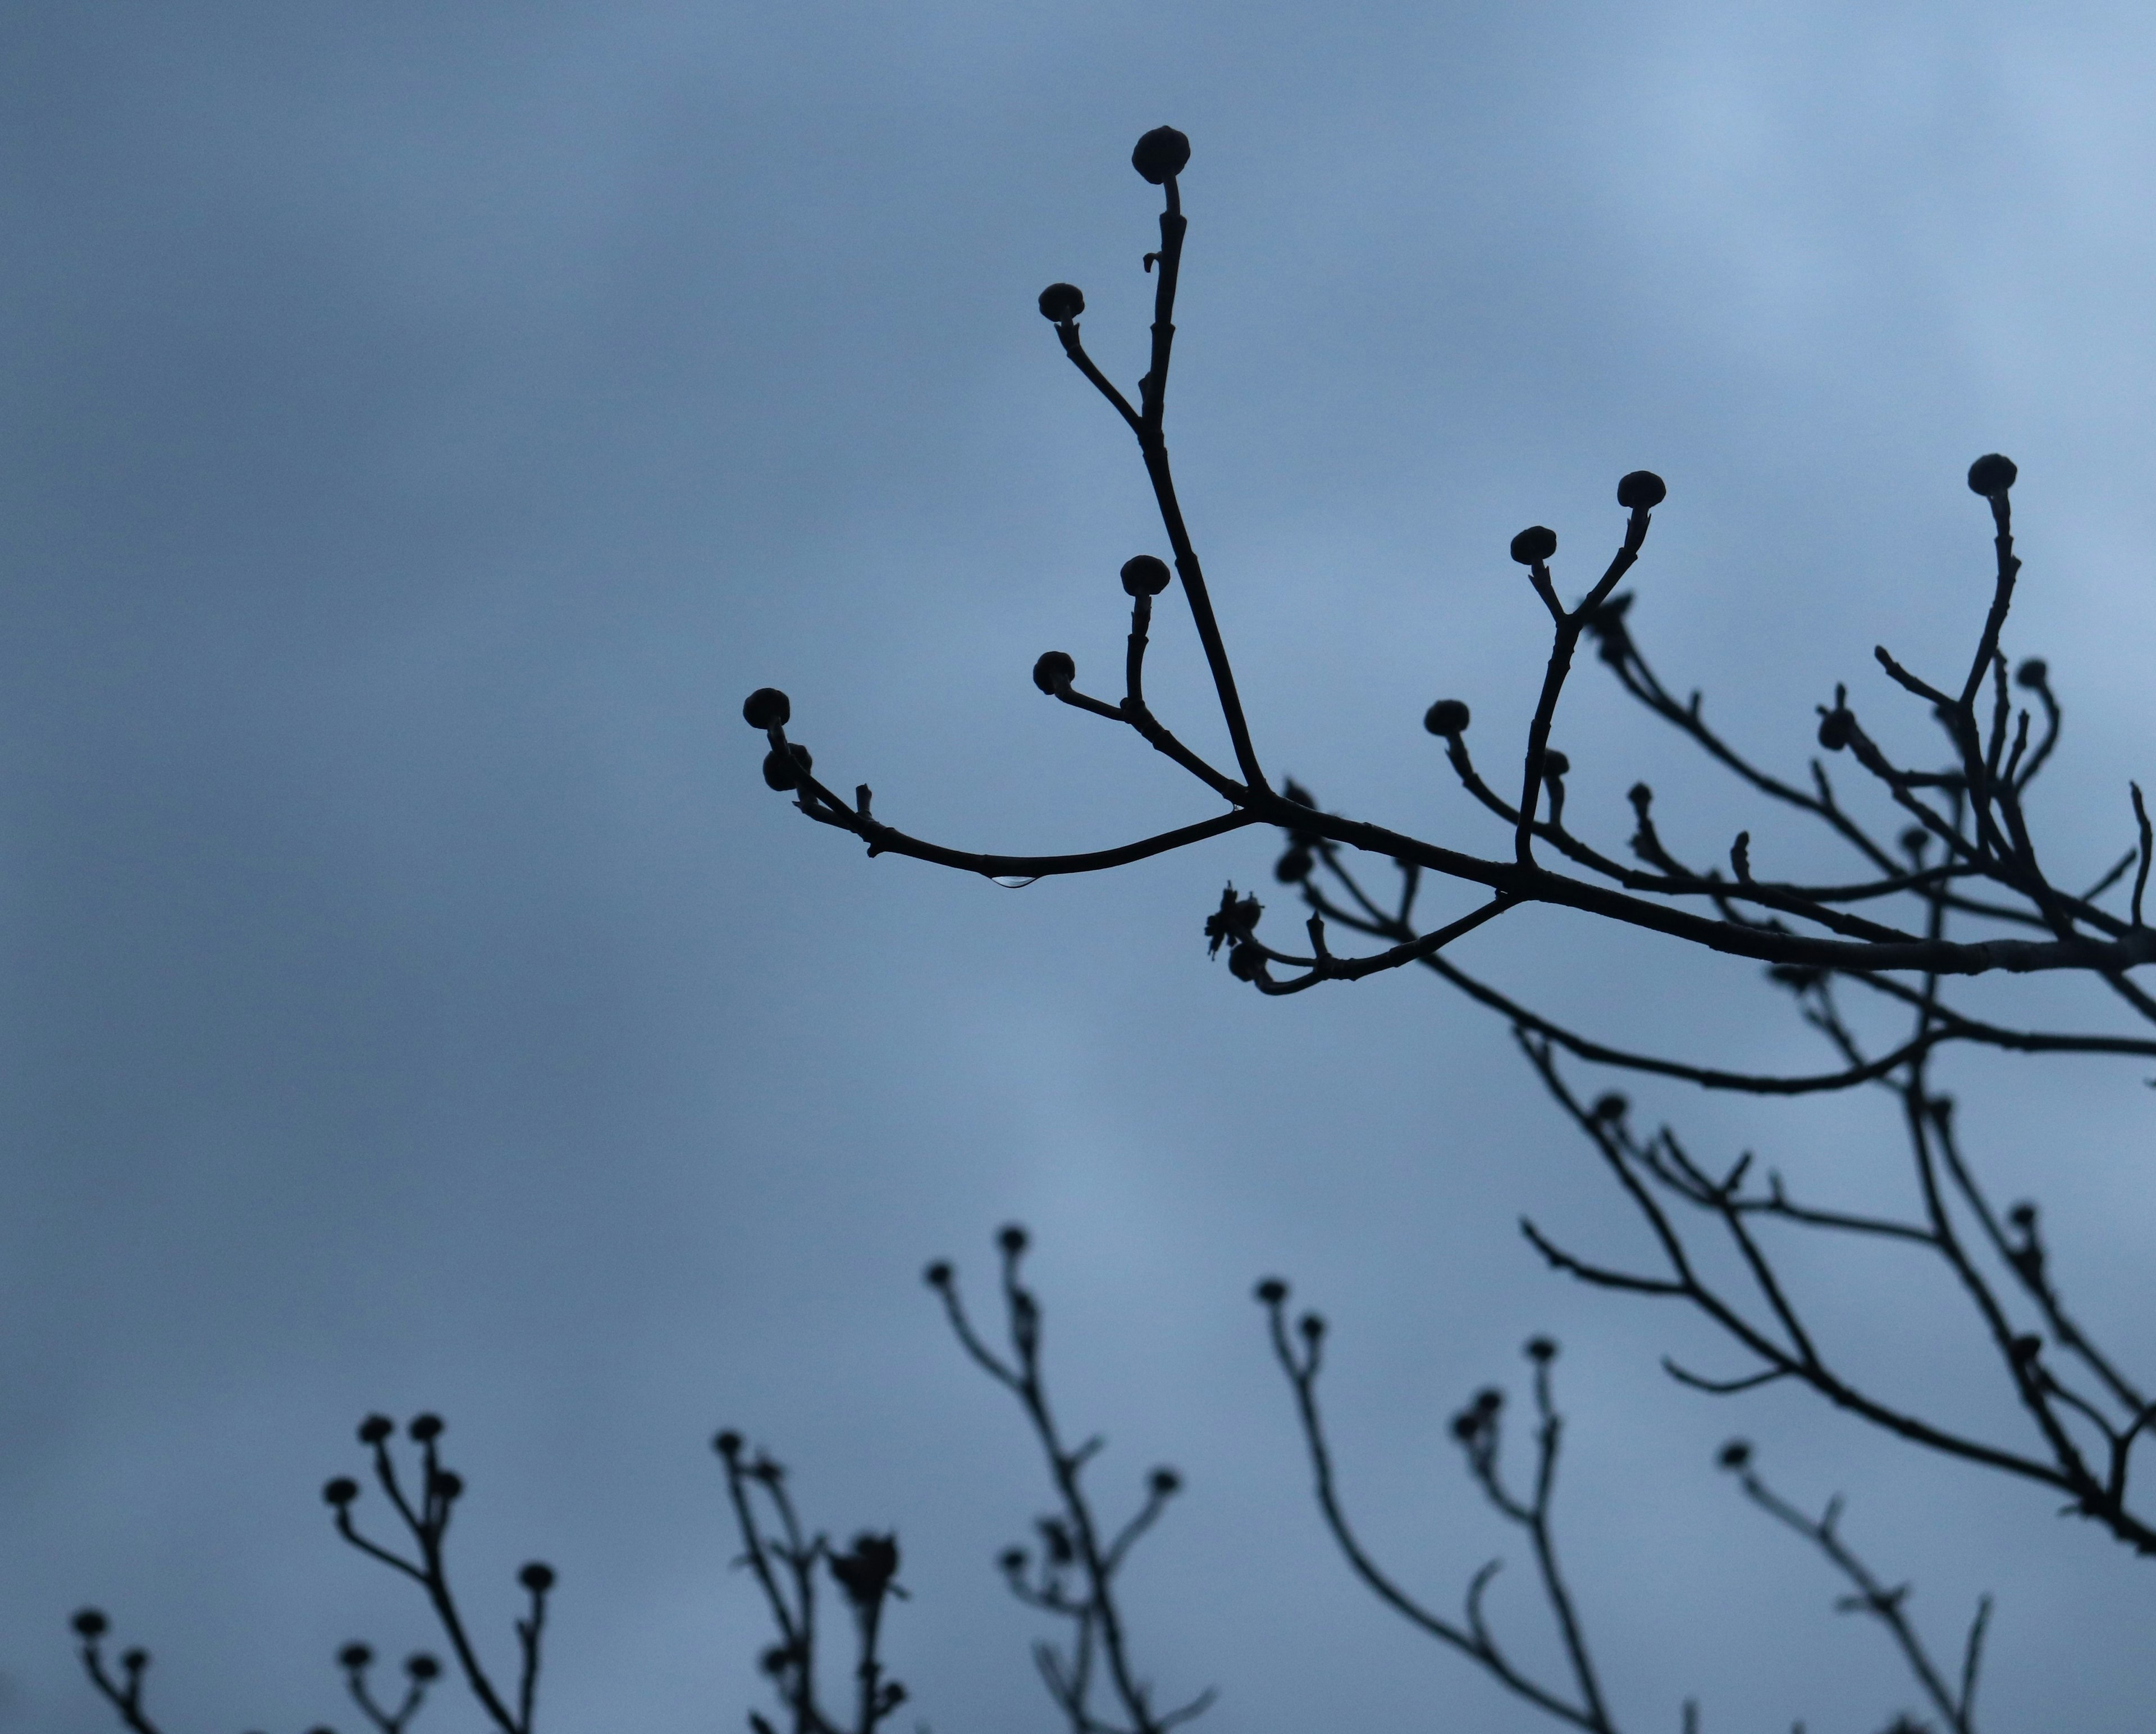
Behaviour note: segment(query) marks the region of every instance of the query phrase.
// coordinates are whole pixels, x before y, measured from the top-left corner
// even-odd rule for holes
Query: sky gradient
[[[540,1726],[670,1731],[741,1726],[763,1635],[707,1441],[736,1426],[791,1464],[812,1521],[896,1527],[911,1594],[889,1624],[890,1660],[941,1734],[1055,1726],[992,1564],[1045,1490],[1009,1402],[948,1342],[921,1265],[937,1254],[979,1290],[1000,1222],[1036,1233],[1051,1359],[1104,1504],[1171,1461],[1187,1490],[1129,1586],[1142,1666],[1166,1693],[1221,1689],[1204,1727],[1422,1727],[1510,1732],[1545,1724],[1368,1600],[1329,1553],[1250,1282],[1277,1272],[1334,1326],[1329,1382],[1349,1496],[1381,1550],[1434,1601],[1507,1554],[1493,1613],[1530,1657],[1551,1654],[1523,1560],[1459,1471],[1450,1413],[1480,1384],[1522,1385],[1518,1346],[1548,1331],[1570,1416],[1562,1525],[1613,1699],[1631,1729],[1873,1731],[1914,1698],[1878,1633],[1835,1612],[1821,1565],[1738,1499],[1712,1456],[1751,1435],[1777,1485],[1849,1499],[1848,1531],[1950,1650],[1982,1592],[1997,1595],[1986,1726],[2134,1726],[2156,1692],[2156,1579],[2043,1496],[1891,1448],[1798,1396],[1714,1402],[1657,1369],[1717,1359],[1686,1321],[1548,1275],[1520,1241],[1523,1213],[1590,1249],[1629,1254],[1640,1234],[1500,1026],[1423,979],[1261,1000],[1207,962],[1199,926],[1227,880],[1265,890],[1271,839],[1245,834],[1122,873],[1012,892],[806,825],[757,776],[749,689],[792,695],[795,735],[889,822],[961,848],[1104,845],[1211,813],[1204,795],[1136,741],[1049,701],[1027,680],[1052,644],[1083,673],[1120,655],[1118,567],[1164,549],[1128,435],[1068,367],[1033,299],[1045,283],[1085,287],[1093,352],[1127,386],[1141,368],[1156,205],[1132,141],[1170,121],[1194,141],[1170,440],[1267,765],[1329,805],[1490,853],[1505,841],[1454,787],[1419,719],[1431,699],[1474,706],[1476,740],[1520,739],[1546,650],[1546,621],[1504,554],[1532,521],[1561,536],[1562,584],[1621,534],[1617,477],[1668,478],[1631,616],[1655,662],[1763,757],[1801,775],[1814,708],[1845,681],[1892,715],[1873,644],[1938,669],[1967,654],[1988,596],[1989,525],[1963,474],[1994,449],[2021,464],[2016,526],[2028,566],[2010,649],[2047,658],[2069,708],[2040,813],[2054,855],[2094,876],[2131,836],[2125,784],[2148,777],[2156,26],[2138,8],[132,4],[0,8],[0,1728],[86,1734],[112,1725],[73,1661],[66,1614],[86,1601],[157,1654],[149,1701],[167,1731],[351,1726],[331,1657],[436,1642],[414,1595],[336,1542],[317,1494],[367,1411],[439,1409],[466,1476],[459,1574],[476,1622],[506,1661],[513,1570],[541,1556],[560,1572]],[[1971,1144],[2000,1195],[2042,1198],[2075,1302],[2129,1346],[2156,1299],[2145,1066],[2010,1058],[1949,1068]],[[1723,1064],[1811,1066],[1823,1054],[1751,968],[1536,911],[1476,936],[1461,961],[1592,1029]],[[1568,812],[1609,844],[1645,775],[1685,843],[1808,847],[1619,703],[1601,669],[1576,677],[1556,737],[1574,762]],[[1974,1426],[2014,1423],[1954,1296],[1887,1263],[1827,1262],[1799,1274],[1830,1329],[1881,1377]],[[1893,1105],[1882,1098],[1765,1106],[1625,1085],[1715,1155],[1762,1159],[1853,1202],[1900,1183]],[[1170,724],[1211,747],[1203,663],[1164,608],[1147,690]],[[2085,1023],[2108,1014],[2086,993],[2026,984],[1970,996]]]

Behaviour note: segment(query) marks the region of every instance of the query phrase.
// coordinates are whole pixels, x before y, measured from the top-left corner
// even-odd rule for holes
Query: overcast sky
[[[1177,1464],[1189,1488],[1133,1567],[1137,1652],[1164,1695],[1219,1685],[1204,1726],[1250,1734],[1345,1726],[1508,1731],[1545,1726],[1349,1581],[1313,1511],[1250,1281],[1268,1271],[1335,1325],[1329,1382],[1352,1506],[1402,1576],[1449,1608],[1493,1553],[1491,1611],[1526,1656],[1552,1654],[1526,1561],[1461,1476],[1445,1418],[1549,1330],[1563,1342],[1563,1542],[1615,1703],[1630,1729],[1673,1729],[1688,1694],[1712,1731],[1870,1733],[1915,1695],[1801,1545],[1744,1506],[1710,1462],[1733,1431],[1794,1498],[1848,1495],[1850,1534],[1951,1651],[1976,1597],[1998,1596],[1986,1726],[2129,1728],[2156,1694],[2156,1578],[2043,1495],[1892,1447],[1780,1393],[1719,1402],[1671,1386],[1665,1350],[1737,1369],[1686,1320],[1568,1286],[1532,1258],[1523,1212],[1587,1250],[1644,1249],[1590,1152],[1539,1097],[1503,1029],[1424,978],[1262,1001],[1207,962],[1199,927],[1226,880],[1264,885],[1275,849],[1246,834],[1094,880],[1006,890],[890,857],[803,822],[758,774],[737,706],[768,681],[793,694],[796,736],[891,822],[964,848],[1094,847],[1215,810],[1121,731],[1048,703],[1026,678],[1040,650],[1112,667],[1126,618],[1115,572],[1140,551],[1163,552],[1134,449],[1034,308],[1045,283],[1085,287],[1089,343],[1127,385],[1141,372],[1158,196],[1130,172],[1132,141],[1164,120],[1194,141],[1172,411],[1184,499],[1266,762],[1327,802],[1488,853],[1505,840],[1457,792],[1418,719],[1431,699],[1466,699],[1487,759],[1509,758],[1540,675],[1547,623],[1504,555],[1531,521],[1577,587],[1621,531],[1616,478],[1646,464],[1669,479],[1636,588],[1640,642],[1678,689],[1800,775],[1837,679],[1914,742],[1870,659],[1876,641],[1934,673],[1966,655],[1987,592],[1988,526],[1968,462],[2002,449],[2029,565],[2011,649],[2044,654],[2070,707],[2040,813],[2056,858],[2095,872],[2130,836],[2124,785],[2148,774],[2156,27],[2141,7],[1091,3],[14,5],[0,10],[0,1726],[83,1734],[113,1725],[79,1676],[64,1629],[94,1600],[148,1647],[166,1731],[349,1727],[334,1649],[353,1636],[393,1653],[436,1640],[415,1594],[336,1542],[316,1492],[373,1408],[447,1416],[466,1476],[455,1559],[488,1652],[506,1666],[516,1563],[561,1572],[540,1726],[569,1731],[739,1728],[764,1634],[706,1442],[722,1424],[793,1465],[799,1496],[832,1531],[895,1526],[912,1597],[889,1621],[890,1659],[938,1734],[1055,1724],[990,1563],[1046,1507],[1009,1401],[962,1361],[917,1274],[947,1254],[983,1285],[1013,1218],[1036,1234],[1059,1396],[1107,1506]],[[2044,1199],[2073,1296],[2131,1357],[2146,1345],[2154,1234],[2146,1068],[1959,1062],[1973,1153],[2002,1195]],[[1517,917],[1463,948],[1492,977],[1593,1030],[1725,1063],[1812,1066],[1824,1055],[1752,967]],[[2019,1442],[1963,1308],[1887,1263],[1798,1259],[1825,1330],[1912,1400]],[[1783,832],[1579,671],[1557,733],[1574,762],[1570,812],[1614,847],[1636,777],[1661,789],[1667,831],[1711,858],[1740,825]],[[1676,1086],[1627,1085],[1707,1153],[1753,1149],[1825,1196],[1892,1199],[1901,1183],[1892,1102],[1735,1104]],[[1178,609],[1163,609],[1148,692],[1172,726],[1220,737]],[[2085,997],[2037,990],[2049,1015],[2109,1015]]]

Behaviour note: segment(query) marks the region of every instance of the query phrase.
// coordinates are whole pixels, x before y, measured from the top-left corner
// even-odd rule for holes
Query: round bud
[[[1045,653],[1037,659],[1032,672],[1033,682],[1042,693],[1052,695],[1062,686],[1067,685],[1075,680],[1075,666],[1074,659],[1065,652],[1051,650]]]
[[[518,1579],[520,1585],[534,1594],[543,1594],[552,1588],[556,1580],[556,1574],[551,1567],[542,1562],[527,1562],[519,1572]]]
[[[1830,752],[1840,752],[1845,748],[1852,737],[1855,724],[1853,716],[1845,708],[1837,708],[1823,716],[1818,731],[1819,745]]]
[[[1643,469],[1631,472],[1621,478],[1617,489],[1618,504],[1630,510],[1650,510],[1666,499],[1666,485],[1657,474]]]
[[[414,1680],[424,1683],[435,1680],[440,1674],[440,1663],[431,1654],[425,1652],[415,1652],[406,1659],[405,1668],[408,1675]]]
[[[424,1444],[438,1438],[444,1430],[444,1424],[439,1417],[430,1413],[424,1413],[412,1418],[408,1429],[409,1435],[413,1440]]]
[[[2010,1347],[2015,1358],[2018,1361],[2032,1361],[2040,1354],[2043,1345],[2041,1337],[2034,1334],[2025,1334],[2013,1338]]]
[[[1530,1360],[1538,1364],[1547,1365],[1557,1357],[1558,1347],[1554,1340],[1546,1336],[1537,1336],[1530,1339],[1525,1346],[1524,1352]]]
[[[348,1670],[356,1670],[364,1669],[371,1665],[374,1654],[370,1646],[362,1642],[352,1642],[342,1646],[336,1654],[339,1665]]]
[[[462,1478],[454,1471],[441,1470],[429,1479],[429,1491],[445,1502],[452,1502],[460,1496],[465,1487]]]
[[[784,750],[775,748],[767,752],[762,762],[762,775],[768,787],[778,792],[790,791],[800,786],[803,774],[813,769],[813,756],[806,747],[796,743],[790,743]]]
[[[360,1490],[357,1483],[350,1478],[338,1477],[329,1480],[323,1488],[322,1495],[326,1504],[341,1511],[356,1500]]]
[[[1558,543],[1555,533],[1546,526],[1532,526],[1512,537],[1510,546],[1510,557],[1518,564],[1531,566],[1547,561],[1555,551]]]
[[[1152,1470],[1149,1478],[1149,1487],[1153,1495],[1161,1497],[1168,1496],[1178,1490],[1182,1484],[1179,1474],[1171,1467],[1161,1466]]]
[[[1904,829],[1900,834],[1898,841],[1904,852],[1912,856],[1921,857],[1927,852],[1932,839],[1930,832],[1921,826],[1912,826]]]
[[[1024,1251],[1029,1244],[1028,1232],[1022,1225],[1014,1224],[1006,1225],[998,1231],[997,1243],[1002,1252],[1014,1256]]]
[[[1455,738],[1466,731],[1471,721],[1471,711],[1466,702],[1455,699],[1444,699],[1433,703],[1425,712],[1424,723],[1426,731],[1433,736],[1450,739]]]
[[[151,1660],[150,1653],[145,1648],[133,1647],[124,1652],[121,1658],[122,1668],[131,1674],[139,1674],[148,1665]]]
[[[1261,1303],[1269,1306],[1276,1306],[1284,1302],[1289,1292],[1289,1285],[1285,1280],[1276,1277],[1267,1277],[1258,1282],[1254,1291],[1255,1298]]]
[[[713,1442],[714,1450],[723,1458],[731,1460],[738,1455],[744,1443],[742,1436],[734,1429],[725,1429],[716,1434]]]
[[[1007,1575],[1014,1574],[1024,1571],[1029,1556],[1024,1548],[1014,1546],[1003,1550],[998,1558],[998,1565]]]
[[[1753,1449],[1747,1440],[1734,1439],[1724,1444],[1717,1454],[1718,1465],[1724,1470],[1740,1472],[1749,1465]]]
[[[1555,749],[1545,749],[1543,760],[1543,772],[1546,777],[1560,778],[1568,773],[1570,768],[1568,757],[1562,752]]]
[[[2015,672],[2016,683],[2025,690],[2040,690],[2046,685],[2049,669],[2046,661],[2039,657],[2024,659]]]
[[[1255,945],[1240,942],[1229,952],[1229,963],[1231,974],[1237,979],[1247,982],[1255,982],[1266,975],[1266,965],[1263,955]]]
[[[357,1435],[362,1443],[370,1445],[377,1444],[388,1439],[394,1433],[394,1424],[388,1417],[377,1413],[367,1416],[358,1427]]]
[[[762,731],[783,726],[790,719],[790,701],[784,691],[767,686],[752,692],[743,703],[742,712],[744,719],[751,727]]]
[[[1125,562],[1121,570],[1122,584],[1127,593],[1134,596],[1158,596],[1168,587],[1173,575],[1168,563],[1153,556],[1141,554]]]
[[[947,1260],[936,1260],[928,1265],[924,1270],[923,1278],[927,1285],[939,1290],[948,1288],[954,1280],[953,1266]]]
[[[1299,843],[1291,845],[1276,863],[1274,871],[1276,880],[1284,885],[1301,884],[1308,880],[1314,868],[1314,857],[1307,848]]]
[[[84,1639],[94,1640],[103,1636],[109,1628],[107,1618],[101,1611],[93,1608],[84,1608],[73,1616],[71,1624],[74,1632]]]
[[[1478,1392],[1474,1399],[1474,1409],[1486,1416],[1493,1415],[1502,1408],[1505,1399],[1503,1392],[1496,1387],[1487,1387]]]
[[[2018,475],[2017,466],[2008,457],[1994,453],[1980,457],[1971,464],[1968,473],[1968,485],[1972,492],[1985,497],[1994,497],[2005,493],[2014,485]]]
[[[1298,1321],[1298,1330],[1304,1338],[1313,1344],[1322,1336],[1327,1327],[1323,1316],[1314,1312],[1306,1312]]]
[[[1613,1091],[1606,1093],[1599,1097],[1593,1105],[1591,1113],[1595,1121],[1614,1122],[1622,1121],[1629,1111],[1629,1100],[1623,1094]]]
[[[2025,1232],[2033,1229],[2038,1218],[2037,1208],[2031,1201],[2017,1202],[2008,1212],[2009,1221],[2016,1228]]]
[[[1466,1410],[1455,1414],[1450,1424],[1450,1429],[1455,1439],[1464,1444],[1471,1443],[1481,1430],[1482,1418],[1472,1410]]]
[[[1042,291],[1038,299],[1039,310],[1044,317],[1060,325],[1075,321],[1084,311],[1085,301],[1082,292],[1075,285],[1060,282],[1052,284]]]
[[[1134,148],[1132,159],[1133,167],[1147,183],[1158,185],[1179,174],[1187,165],[1190,156],[1190,144],[1186,136],[1174,128],[1163,125],[1143,134]]]

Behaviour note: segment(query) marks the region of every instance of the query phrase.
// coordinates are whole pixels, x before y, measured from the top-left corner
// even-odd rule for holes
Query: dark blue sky
[[[1763,757],[1801,770],[1813,707],[1845,680],[1888,704],[1875,642],[1922,667],[1965,655],[1987,592],[1988,526],[1961,473],[1976,454],[2019,459],[2027,571],[2012,649],[2048,657],[2071,708],[2041,815],[2056,856],[2096,870],[2129,837],[2123,787],[2148,772],[2156,32],[2137,8],[1820,5],[18,6],[0,12],[0,1729],[110,1724],[74,1672],[65,1613],[88,1599],[157,1654],[167,1731],[345,1722],[329,1659],[364,1634],[390,1651],[432,1639],[407,1588],[341,1549],[316,1497],[367,1409],[440,1408],[471,1485],[464,1581],[496,1652],[536,1553],[562,1572],[542,1726],[738,1727],[762,1634],[705,1445],[722,1423],[794,1464],[819,1523],[896,1526],[914,1597],[893,1619],[891,1660],[942,1731],[1052,1725],[989,1561],[1043,1507],[1017,1418],[947,1342],[918,1268],[950,1253],[977,1283],[1009,1218],[1034,1226],[1055,1365],[1109,1497],[1171,1460],[1190,1486],[1133,1579],[1141,1657],[1165,1692],[1218,1682],[1219,1731],[1540,1726],[1457,1661],[1412,1639],[1346,1579],[1310,1510],[1285,1397],[1246,1295],[1277,1270],[1335,1321],[1337,1424],[1354,1503],[1406,1577],[1448,1603],[1477,1563],[1517,1553],[1458,1474],[1450,1412],[1547,1328],[1565,1342],[1573,1576],[1635,1727],[1672,1727],[1689,1692],[1714,1730],[1871,1728],[1912,1699],[1878,1634],[1830,1610],[1837,1586],[1733,1495],[1712,1448],[1732,1430],[1807,1502],[1850,1495],[1849,1527],[1943,1644],[1996,1592],[1989,1726],[2128,1727],[2155,1693],[2151,1586],[2041,1497],[1888,1449],[1779,1393],[1716,1403],[1656,1369],[1666,1348],[1716,1352],[1676,1316],[1573,1290],[1521,1244],[1528,1213],[1620,1252],[1637,1234],[1502,1029],[1403,976],[1261,1002],[1208,963],[1198,936],[1221,885],[1262,883],[1265,840],[1018,894],[890,859],[807,824],[762,787],[737,706],[754,685],[793,694],[797,736],[891,822],[964,847],[1081,848],[1214,810],[1116,731],[1047,703],[1026,679],[1051,644],[1086,669],[1120,654],[1116,566],[1158,546],[1128,437],[1069,369],[1033,297],[1045,282],[1086,286],[1095,352],[1127,382],[1140,369],[1151,191],[1127,167],[1132,141],[1172,120],[1192,136],[1172,441],[1267,762],[1337,804],[1482,849],[1499,847],[1417,726],[1430,698],[1517,739],[1540,673],[1544,626],[1505,557],[1512,531],[1553,524],[1583,563],[1615,544],[1615,479],[1640,464],[1670,480],[1636,589],[1641,640]],[[1950,1080],[2001,1194],[2045,1198],[2076,1300],[2129,1342],[2155,1300],[2146,1090],[2132,1067],[1965,1065]],[[1732,1063],[1815,1063],[1803,1029],[1747,967],[1675,956],[1549,914],[1480,935],[1462,960],[1605,1033]],[[1867,1263],[1797,1267],[1860,1362],[1971,1424],[2012,1427],[1953,1296]],[[1613,844],[1646,775],[1688,844],[1712,854],[1756,815],[1612,698],[1589,667],[1567,698],[1572,813]],[[1883,1198],[1899,1183],[1891,1103],[1759,1106],[1631,1086],[1702,1147]],[[1171,613],[1148,690],[1209,745],[1201,662]],[[1517,1568],[1492,1593],[1537,1655],[1537,1615]]]

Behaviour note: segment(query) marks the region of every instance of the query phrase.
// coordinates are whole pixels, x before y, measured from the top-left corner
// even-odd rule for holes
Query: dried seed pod
[[[752,692],[743,703],[742,712],[744,719],[749,726],[760,731],[784,726],[790,719],[790,701],[784,691],[767,686]]]
[[[1037,660],[1032,672],[1032,681],[1042,693],[1053,695],[1060,686],[1067,685],[1075,680],[1075,660],[1067,653],[1052,650],[1043,654]]]
[[[1840,752],[1845,748],[1853,736],[1856,719],[1845,708],[1838,707],[1823,716],[1818,731],[1819,744],[1829,752]]]
[[[1433,736],[1450,739],[1464,733],[1471,722],[1471,711],[1464,701],[1455,699],[1445,699],[1434,702],[1424,713],[1424,724],[1426,731]]]
[[[1986,497],[1994,497],[2005,494],[2015,485],[2019,470],[2013,461],[2003,454],[1994,453],[1979,457],[1969,467],[1967,480],[1970,491]]]
[[[1163,126],[1147,131],[1138,141],[1131,156],[1133,167],[1147,183],[1158,185],[1179,174],[1189,161],[1191,148],[1188,136],[1173,127]]]
[[[1121,570],[1122,587],[1132,596],[1158,596],[1168,587],[1173,575],[1168,564],[1156,557],[1141,554],[1125,562]]]
[[[762,766],[763,776],[767,786],[775,791],[786,792],[800,787],[803,775],[813,769],[813,757],[806,747],[796,743],[790,743],[786,749],[773,749],[766,755]]]
[[[1039,310],[1044,317],[1060,325],[1075,321],[1084,311],[1085,301],[1082,291],[1073,285],[1058,282],[1050,285],[1041,292],[1038,299]]]
[[[1558,543],[1554,531],[1541,526],[1532,526],[1516,535],[1510,543],[1510,557],[1518,564],[1531,566],[1547,561],[1554,552]]]
[[[1663,479],[1653,472],[1642,469],[1629,473],[1620,479],[1617,490],[1618,504],[1628,510],[1650,510],[1666,499],[1667,489]]]

